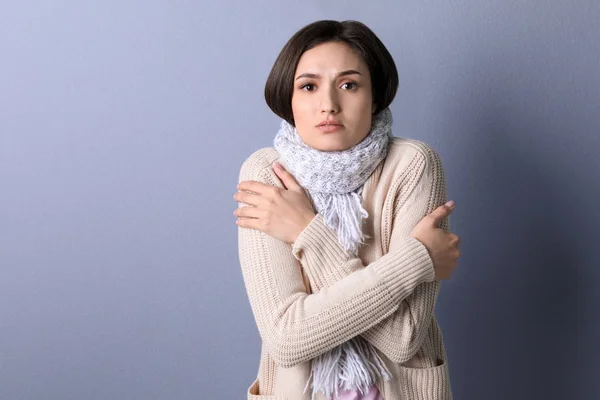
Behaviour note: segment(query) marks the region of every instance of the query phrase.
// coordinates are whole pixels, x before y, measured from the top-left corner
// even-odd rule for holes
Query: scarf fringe
[[[357,192],[351,192],[349,197],[347,194],[337,195],[330,195],[319,193],[315,194],[314,200],[317,211],[324,215],[325,223],[337,233],[338,239],[345,249],[356,256],[360,245],[364,244],[368,236],[363,233],[362,228],[362,220],[370,215],[362,206],[362,198]]]
[[[358,336],[313,359],[311,373],[305,387],[304,392],[312,386],[312,399],[314,400],[317,393],[321,392],[329,399],[338,399],[341,390],[350,390],[357,389],[362,395],[366,394],[371,386],[380,380],[390,380],[392,375],[381,358],[368,342]]]

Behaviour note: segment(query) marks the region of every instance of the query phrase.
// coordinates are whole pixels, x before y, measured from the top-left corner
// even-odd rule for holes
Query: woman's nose
[[[334,113],[339,111],[339,102],[335,93],[332,93],[332,89],[323,94],[321,101],[321,113]]]

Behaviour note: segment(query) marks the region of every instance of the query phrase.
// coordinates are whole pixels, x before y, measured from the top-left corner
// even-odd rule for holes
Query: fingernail
[[[282,167],[281,166],[278,162],[275,162],[274,161],[273,166],[278,169]]]
[[[455,203],[453,200],[451,200],[447,202],[446,205],[452,208],[454,207]]]

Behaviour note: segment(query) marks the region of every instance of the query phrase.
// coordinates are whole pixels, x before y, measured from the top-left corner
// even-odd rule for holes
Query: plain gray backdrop
[[[392,52],[400,75],[399,91],[393,105],[394,135],[426,141],[442,155],[450,197],[458,204],[451,218],[451,229],[461,237],[461,259],[452,280],[444,281],[436,310],[449,356],[455,399],[595,399],[599,398],[600,272],[599,242],[600,210],[600,1],[464,1],[173,1],[157,1],[3,1],[0,12],[0,400],[57,399],[242,399],[258,370],[260,340],[247,298],[239,266],[233,197],[241,164],[255,150],[270,145],[280,122],[263,101],[264,82],[279,51],[293,33],[316,19],[357,19],[370,26]]]

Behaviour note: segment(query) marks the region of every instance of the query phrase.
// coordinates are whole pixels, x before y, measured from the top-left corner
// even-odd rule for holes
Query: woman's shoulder
[[[439,154],[433,146],[425,142],[416,139],[401,137],[393,137],[386,158],[386,168],[390,168],[397,171],[403,165],[408,166],[407,161],[410,165],[414,162],[423,165],[424,168],[441,168],[441,160]]]
[[[278,151],[273,147],[264,147],[253,152],[242,164],[240,171],[240,181],[247,180],[257,180],[263,170],[270,166],[280,157]]]
[[[388,156],[397,157],[417,154],[427,159],[434,157],[439,156],[435,148],[431,145],[425,142],[416,139],[401,137],[393,137],[389,149]]]
[[[433,146],[425,142],[415,139],[403,137],[393,137],[385,161],[385,169],[396,171],[393,175],[397,175],[400,171],[412,166],[415,173],[421,172],[425,169],[441,169],[442,165],[440,157],[438,153]],[[280,155],[274,147],[265,147],[257,150],[250,154],[242,164],[240,171],[240,181],[245,180],[259,180],[261,173],[279,159]],[[413,162],[421,164],[423,168],[413,168],[416,166]]]

